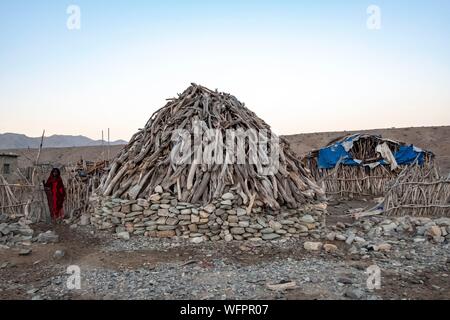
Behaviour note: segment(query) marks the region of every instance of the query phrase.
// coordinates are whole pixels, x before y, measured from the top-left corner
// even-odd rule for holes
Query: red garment
[[[64,216],[63,204],[65,199],[66,194],[63,182],[60,176],[55,177],[51,174],[46,183],[44,187],[48,188],[51,195],[49,203],[51,215],[52,219],[62,219]]]

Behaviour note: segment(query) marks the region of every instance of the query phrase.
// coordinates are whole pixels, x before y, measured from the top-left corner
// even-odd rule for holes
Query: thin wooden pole
[[[41,153],[42,150],[44,137],[45,133],[45,129],[44,128],[41,139],[37,156],[34,164],[32,176],[32,184],[35,185],[36,185],[35,177],[36,169],[38,165]]]
[[[102,159],[104,162],[104,155],[105,157],[104,152],[105,154],[104,149],[104,132],[102,129]]]
[[[110,158],[110,128],[108,128],[108,150],[107,159],[109,162]]]

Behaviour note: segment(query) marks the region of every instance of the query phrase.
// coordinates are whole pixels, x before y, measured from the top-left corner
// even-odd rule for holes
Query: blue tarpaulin
[[[357,134],[348,137],[343,140],[332,145],[319,150],[318,155],[318,164],[320,169],[330,169],[335,167],[339,163],[350,166],[368,165],[363,163],[362,159],[354,159],[350,153],[354,141],[358,140],[361,136]],[[393,154],[398,165],[412,164],[416,161],[420,165],[424,164],[424,151],[412,145],[401,145],[398,151]],[[387,162],[383,160],[371,163],[374,164],[387,164]]]
[[[421,165],[424,163],[424,153],[422,150],[418,149],[412,145],[408,145],[410,146],[400,146],[399,150],[396,152],[394,154],[396,160],[398,165],[410,164],[417,160],[418,164]]]
[[[347,165],[359,165],[359,163],[353,160],[352,156],[346,151],[342,145],[334,145],[329,147],[325,148],[319,150],[319,156],[318,158],[319,168],[326,168],[324,169],[334,168],[341,158],[341,163]]]

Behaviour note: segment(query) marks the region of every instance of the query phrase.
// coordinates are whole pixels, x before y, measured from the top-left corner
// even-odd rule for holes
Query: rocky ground
[[[320,231],[320,237],[304,237],[271,241],[207,241],[196,244],[184,239],[161,239],[133,236],[128,240],[119,239],[117,235],[94,230],[91,226],[49,225],[29,225],[26,221],[14,222],[2,220],[0,224],[0,284],[0,299],[450,299],[450,235],[450,219],[370,216],[356,220],[349,215],[356,208],[372,205],[364,201],[335,202],[330,209],[325,228]],[[66,268],[74,265],[80,268],[81,289],[69,289],[66,283],[73,284]],[[380,287],[370,290],[377,269],[380,268]]]

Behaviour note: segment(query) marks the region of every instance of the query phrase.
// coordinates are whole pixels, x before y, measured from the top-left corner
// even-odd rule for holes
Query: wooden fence
[[[27,183],[23,183],[9,184],[3,176],[0,176],[0,212],[12,216],[24,216],[36,222],[37,221],[45,220],[49,217],[49,213],[43,186],[37,186]]]
[[[384,166],[379,166],[372,169],[365,167],[360,167],[339,165],[332,169],[316,169],[311,172],[321,187],[325,190],[328,195],[338,195],[342,197],[349,196],[383,196],[388,183],[392,181],[397,175]]]
[[[41,221],[50,222],[50,214],[47,201],[47,198],[42,181],[45,180],[47,173],[42,172],[38,172],[32,180],[36,182],[33,184],[26,180],[14,184],[8,183],[4,177],[0,175],[0,213],[4,213],[11,216],[24,216],[35,222]],[[91,176],[82,178],[78,176],[76,172],[70,171],[63,171],[62,176],[66,191],[66,198],[64,204],[65,217],[72,217],[87,211],[89,206],[89,198],[98,186],[100,179],[96,176]]]
[[[390,215],[401,215],[405,214],[419,216],[450,216],[450,176],[444,177],[440,175],[436,167],[429,166],[421,169],[414,167],[405,168],[388,189],[385,195],[385,214]]]

